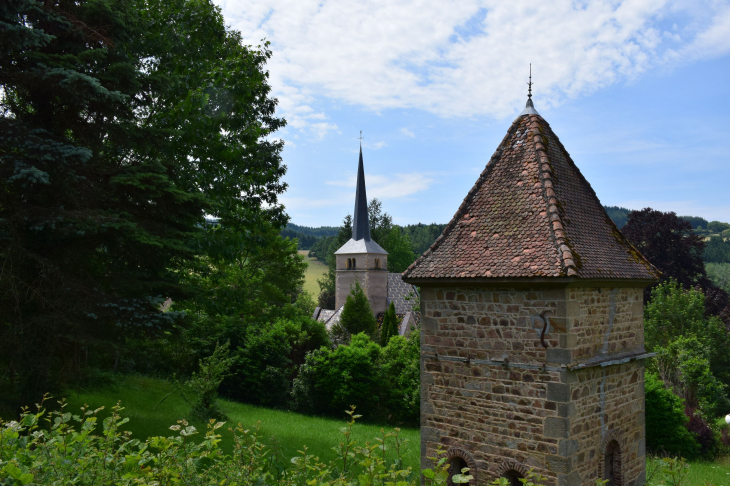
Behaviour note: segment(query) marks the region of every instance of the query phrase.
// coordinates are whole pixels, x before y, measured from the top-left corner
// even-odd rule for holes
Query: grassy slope
[[[711,484],[715,486],[730,486],[730,458],[722,458],[715,462],[696,462],[690,463],[689,471],[681,486],[704,486],[707,484]],[[658,478],[653,478],[646,486],[657,486],[664,483]]]
[[[181,418],[189,417],[189,407],[178,395],[170,395],[162,404],[155,407],[171,390],[170,385],[164,381],[148,377],[132,376],[125,378],[114,388],[69,393],[67,411],[77,413],[80,406],[87,404],[94,408],[105,406],[104,415],[120,399],[125,409],[121,415],[131,418],[125,428],[132,431],[134,437],[141,439],[151,436],[168,436],[172,434],[168,427]],[[228,424],[233,425],[241,423],[245,429],[254,429],[257,422],[261,421],[261,436],[266,444],[271,445],[273,437],[287,459],[297,455],[304,445],[308,446],[308,451],[326,461],[334,459],[336,454],[330,449],[341,441],[340,428],[345,425],[344,414],[341,421],[326,418],[310,417],[286,411],[273,410],[227,401],[221,402],[229,417]],[[419,468],[419,449],[420,433],[418,429],[403,429],[400,435],[408,439],[404,462],[415,469]],[[355,424],[354,438],[361,446],[366,441],[375,442],[374,437],[380,435],[381,425]],[[231,435],[226,425],[223,435],[222,448],[229,453],[231,444]],[[192,422],[203,436],[205,429],[205,423]]]
[[[116,387],[69,393],[67,397],[68,405],[66,410],[76,413],[81,405],[88,404],[95,407],[105,406],[102,416],[120,399],[125,409],[122,414],[131,420],[124,428],[132,431],[135,437],[142,439],[151,436],[172,434],[168,427],[181,418],[189,416],[189,406],[178,396],[172,395],[159,406],[160,400],[171,391],[170,385],[162,380],[132,375],[123,379]],[[306,445],[309,452],[326,460],[334,459],[335,455],[331,448],[342,440],[338,429],[344,425],[344,421],[305,416],[290,412],[267,409],[223,400],[223,405],[229,416],[229,425],[240,423],[246,428],[254,428],[257,422],[261,421],[261,436],[267,444],[272,445],[272,436],[286,459],[295,456],[302,445]],[[713,463],[703,462],[693,462],[682,486],[705,486],[706,482],[718,486],[730,486],[730,458],[724,457]],[[419,448],[420,434],[418,429],[403,429],[400,434],[407,439],[405,459],[406,465],[419,469]],[[356,424],[354,431],[355,439],[360,443],[373,440],[380,433],[381,427],[376,425]],[[230,432],[224,427],[222,445],[225,451],[230,449]],[[193,422],[200,432],[205,430],[205,423]],[[655,477],[647,486],[656,486],[662,482]]]
[[[308,251],[306,250],[300,250],[299,253],[304,256],[309,265],[305,277],[304,289],[312,295],[315,301],[320,292],[319,286],[316,281],[321,278],[328,271],[328,266],[313,258],[307,257]]]

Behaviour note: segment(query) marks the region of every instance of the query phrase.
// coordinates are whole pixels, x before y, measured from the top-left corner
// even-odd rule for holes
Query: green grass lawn
[[[715,486],[730,486],[730,458],[721,458],[714,462],[693,462],[689,464],[689,470],[681,486],[704,486],[707,484],[711,484]],[[647,483],[647,486],[657,486],[667,483],[662,482],[660,478],[655,477]]]
[[[168,436],[173,434],[168,428],[180,419],[189,417],[189,406],[177,395],[170,395],[163,403],[158,404],[173,388],[163,380],[140,376],[123,377],[116,385],[107,388],[68,393],[66,397],[68,404],[66,411],[77,412],[82,405],[87,404],[94,408],[105,406],[101,416],[107,416],[110,409],[120,399],[124,408],[122,415],[131,419],[124,427],[133,432],[133,436],[140,439],[161,435]],[[223,400],[222,404],[229,418],[227,426],[222,428],[222,448],[229,453],[232,441],[228,427],[241,423],[244,428],[253,429],[260,421],[262,441],[269,445],[276,444],[287,460],[297,454],[304,444],[310,453],[328,462],[336,457],[332,448],[342,440],[340,430],[345,424],[345,413],[342,420],[307,416],[287,411],[274,410]],[[687,475],[682,486],[704,486],[709,483],[715,486],[730,486],[730,458],[725,457],[713,462],[692,462]],[[420,469],[419,456],[420,433],[418,429],[403,429],[400,435],[408,440],[404,457],[405,465],[416,470]],[[389,427],[358,423],[354,429],[354,438],[360,445],[366,441],[375,442],[374,438],[380,435],[381,428],[391,431]],[[205,429],[205,423],[191,421],[203,436]],[[646,486],[657,486],[664,483],[656,476]]]
[[[125,409],[121,414],[131,420],[123,427],[133,432],[134,437],[141,439],[151,436],[168,436],[174,434],[168,428],[182,418],[189,418],[189,405],[175,394],[169,396],[162,404],[158,404],[172,389],[167,382],[157,379],[139,376],[130,376],[122,379],[115,387],[79,392],[69,392],[66,397],[68,404],[66,411],[77,413],[82,405],[87,404],[93,408],[104,406],[103,417],[119,399]],[[274,410],[223,400],[222,405],[229,417],[227,424],[222,430],[222,448],[230,453],[232,441],[228,427],[241,423],[245,429],[253,429],[260,421],[262,441],[271,446],[275,441],[287,460],[297,455],[305,444],[310,454],[319,456],[325,462],[336,458],[335,452],[331,449],[343,439],[339,429],[345,425],[345,413],[342,421],[326,418],[312,417],[286,411]],[[416,429],[404,429],[399,433],[410,442],[406,443],[405,464],[417,471],[420,467],[420,431]],[[354,438],[361,446],[366,441],[375,442],[374,437],[379,436],[382,427],[388,432],[392,428],[369,424],[356,424],[354,428]],[[205,432],[205,423],[192,421],[202,436]]]
[[[308,264],[308,267],[305,276],[305,282],[303,288],[312,295],[315,300],[315,302],[320,292],[320,288],[316,281],[328,272],[328,266],[314,258],[310,258],[307,256],[308,252],[307,250],[301,250],[297,253],[304,256],[305,260]]]

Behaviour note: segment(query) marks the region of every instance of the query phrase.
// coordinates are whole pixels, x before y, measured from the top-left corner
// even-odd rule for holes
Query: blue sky
[[[254,46],[268,38],[273,54],[269,67],[273,94],[280,102],[279,113],[290,125],[278,135],[287,142],[284,152],[289,188],[283,199],[293,223],[310,226],[336,225],[353,209],[359,132],[363,129],[363,149],[369,198],[378,197],[397,224],[448,222],[525,103],[528,65],[533,63],[534,105],[554,130],[603,203],[636,209],[647,207],[730,222],[730,131],[730,1],[611,0],[590,2],[569,1],[541,2],[514,0],[509,2],[464,0],[458,2],[394,0],[385,1],[219,0],[226,22]]]

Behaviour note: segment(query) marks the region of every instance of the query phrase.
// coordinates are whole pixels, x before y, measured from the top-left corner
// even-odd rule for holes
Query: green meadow
[[[169,383],[160,379],[133,375],[123,377],[105,387],[79,391],[70,391],[65,395],[66,411],[77,413],[82,406],[87,405],[93,408],[105,407],[98,415],[102,418],[108,416],[112,407],[119,401],[124,408],[122,415],[131,419],[123,429],[131,431],[134,437],[142,439],[153,436],[167,436],[175,434],[168,428],[184,418],[198,429],[201,439],[206,429],[206,423],[189,419],[190,406],[177,394]],[[346,425],[346,415],[340,420],[329,418],[308,416],[288,411],[270,409],[224,400],[220,400],[228,416],[227,425],[218,431],[222,434],[222,449],[230,453],[232,445],[232,433],[229,428],[241,424],[244,429],[255,430],[258,426],[260,439],[271,448],[276,449],[287,462],[306,446],[309,454],[318,456],[324,461],[334,460],[336,455],[332,448],[342,440],[341,428]],[[713,462],[691,462],[686,475],[680,484],[684,486],[730,486],[730,457],[722,457]],[[404,448],[404,463],[415,470],[420,468],[419,452],[420,434],[419,429],[401,429],[398,435],[406,441]],[[361,445],[368,441],[372,443],[385,432],[394,432],[392,427],[357,422],[353,429],[353,439]],[[648,465],[648,486],[656,486],[667,484],[658,474],[651,478],[651,458]]]
[[[66,394],[67,412],[78,413],[80,406],[89,405],[92,409],[105,407],[99,415],[104,418],[119,400],[124,408],[122,415],[131,419],[123,428],[132,431],[134,437],[142,440],[151,436],[168,436],[176,434],[168,429],[184,417],[197,428],[202,439],[206,429],[205,423],[189,419],[190,406],[178,395],[174,393],[171,385],[163,380],[140,376],[126,376],[114,385],[105,388],[72,392]],[[254,430],[258,425],[262,442],[279,450],[287,461],[306,445],[308,453],[319,457],[326,462],[336,459],[336,453],[331,449],[343,439],[340,429],[346,425],[346,415],[344,411],[342,420],[308,416],[287,411],[268,409],[221,399],[222,405],[228,416],[227,424],[221,430],[223,451],[230,452],[232,447],[232,434],[228,429],[240,423],[246,429]],[[405,466],[411,466],[414,470],[420,468],[420,433],[418,429],[403,429],[398,433],[406,440],[404,458]],[[376,437],[380,437],[384,428],[386,433],[393,431],[392,427],[361,423],[356,423],[353,430],[353,437],[361,446],[367,441],[374,443]]]
[[[313,258],[308,257],[308,250],[299,250],[298,253],[303,256],[308,265],[305,275],[304,289],[311,294],[315,301],[320,292],[320,289],[316,281],[328,272],[328,266]]]

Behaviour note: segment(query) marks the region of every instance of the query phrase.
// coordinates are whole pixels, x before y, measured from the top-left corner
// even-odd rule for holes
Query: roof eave
[[[550,285],[584,287],[588,286],[595,287],[645,287],[654,283],[658,279],[638,278],[634,279],[628,278],[607,279],[603,278],[558,277],[471,277],[467,278],[451,277],[411,277],[403,276],[402,280],[407,283],[420,286],[430,286],[448,284],[469,285],[473,284],[486,285],[544,285]]]

